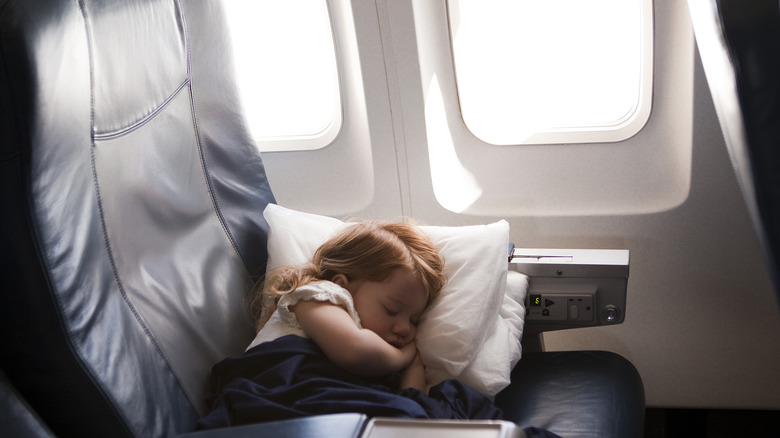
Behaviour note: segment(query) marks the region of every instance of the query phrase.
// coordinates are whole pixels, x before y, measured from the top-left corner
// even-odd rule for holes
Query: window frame
[[[258,150],[262,152],[282,152],[309,151],[321,149],[332,143],[337,137],[342,129],[344,121],[344,105],[342,89],[342,74],[340,68],[338,48],[336,42],[337,38],[334,29],[334,19],[329,0],[320,0],[323,4],[327,13],[328,26],[330,30],[331,42],[333,46],[333,71],[326,73],[335,75],[335,86],[332,90],[333,108],[330,122],[321,130],[317,132],[302,132],[298,134],[267,136],[259,136],[251,118],[253,112],[249,110],[251,104],[247,101],[252,97],[242,85],[243,79],[252,75],[248,72],[242,72],[240,59],[241,53],[234,43],[234,56],[236,68],[237,85],[241,99],[243,103],[247,126]],[[226,11],[226,17],[230,28],[230,12]],[[230,0],[225,2],[225,9],[229,8]],[[246,38],[246,34],[242,36],[233,39]],[[277,0],[285,2],[289,0]]]
[[[509,140],[499,140],[481,133],[470,126],[468,117],[463,114],[463,99],[460,92],[461,84],[458,79],[457,64],[453,37],[452,10],[452,3],[459,0],[446,0],[446,22],[449,40],[451,61],[454,74],[460,116],[464,125],[474,137],[485,143],[499,146],[541,144],[609,143],[622,141],[632,137],[641,131],[647,123],[651,113],[653,96],[653,32],[654,22],[652,0],[639,0],[641,26],[640,45],[640,68],[637,100],[632,112],[613,124],[560,127],[541,131],[535,131],[526,137]]]

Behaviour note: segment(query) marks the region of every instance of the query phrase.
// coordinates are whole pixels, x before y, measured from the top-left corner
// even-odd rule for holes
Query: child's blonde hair
[[[301,267],[281,267],[269,273],[263,283],[255,290],[249,305],[258,330],[263,326],[275,309],[280,298],[301,286],[319,281],[331,281],[336,274],[343,274],[350,280],[384,281],[396,269],[407,269],[424,285],[427,296],[426,305],[438,296],[446,281],[443,271],[444,261],[428,236],[417,227],[406,223],[391,223],[366,221],[350,224],[319,247],[310,262]]]

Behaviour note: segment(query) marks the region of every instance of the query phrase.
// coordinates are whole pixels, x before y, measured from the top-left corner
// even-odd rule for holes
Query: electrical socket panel
[[[592,293],[580,294],[553,293],[538,293],[528,294],[526,305],[527,313],[526,317],[527,321],[537,320],[548,321],[576,321],[585,323],[594,321],[594,297]]]
[[[625,313],[629,260],[629,250],[526,249],[511,247],[509,260],[510,268],[529,276],[529,287],[526,299],[526,317],[525,332],[531,336],[546,331],[593,326],[619,324],[623,322]]]

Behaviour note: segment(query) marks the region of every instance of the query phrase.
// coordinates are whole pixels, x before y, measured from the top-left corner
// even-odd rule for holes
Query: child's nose
[[[412,330],[412,326],[411,322],[404,320],[400,320],[402,321],[397,321],[394,325],[394,331],[397,335],[406,337],[410,335]]]

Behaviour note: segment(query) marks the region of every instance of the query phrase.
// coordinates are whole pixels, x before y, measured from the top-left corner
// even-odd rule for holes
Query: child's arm
[[[367,329],[360,329],[344,309],[331,303],[314,301],[299,301],[292,309],[307,336],[319,346],[330,360],[343,369],[361,376],[380,376],[399,371],[407,367],[413,360],[417,351],[414,341],[400,349],[388,343],[375,333]]]
[[[401,376],[401,389],[410,388],[414,388],[427,394],[424,367],[419,351],[417,351],[415,357],[410,365],[403,370]]]

